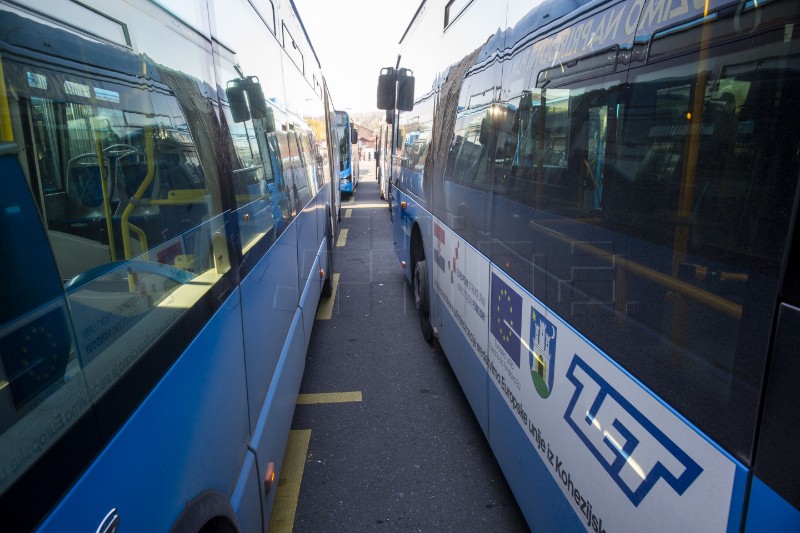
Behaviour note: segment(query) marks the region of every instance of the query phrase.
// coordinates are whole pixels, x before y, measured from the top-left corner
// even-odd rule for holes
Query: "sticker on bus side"
[[[451,314],[531,443],[526,453],[536,453],[588,531],[727,531],[737,464],[563,321],[439,221],[434,219],[434,288]]]

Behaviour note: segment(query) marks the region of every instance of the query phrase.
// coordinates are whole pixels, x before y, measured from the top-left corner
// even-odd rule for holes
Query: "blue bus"
[[[401,112],[391,174],[391,199],[396,252],[413,289],[423,334],[441,344],[531,528],[537,531],[799,531],[800,527],[799,398],[796,385],[800,372],[800,221],[800,129],[796,124],[800,111],[800,4],[793,1],[546,0],[532,8],[529,2],[425,0],[401,40],[401,66],[414,70],[417,90],[412,112]]]
[[[337,135],[339,142],[339,170],[340,190],[344,193],[353,193],[358,184],[359,174],[359,160],[358,137],[357,130],[352,122],[348,113],[344,111],[335,111],[336,119],[336,124]]]
[[[6,531],[258,531],[268,524],[318,300],[329,292],[339,200],[335,177],[338,161],[334,110],[312,46],[292,2],[232,0],[189,3],[169,0],[114,2],[91,0],[45,11],[38,1],[0,3],[0,256],[6,273],[0,283],[0,511]],[[319,147],[327,146],[327,162]]]

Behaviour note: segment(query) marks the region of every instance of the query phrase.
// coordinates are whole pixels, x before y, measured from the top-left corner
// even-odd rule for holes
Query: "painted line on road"
[[[290,430],[285,453],[277,485],[277,490],[268,528],[268,533],[292,533],[302,479],[311,435],[311,429],[305,430]]]
[[[314,394],[299,394],[297,400],[297,405],[305,405],[320,404],[337,403],[360,402],[362,401],[362,391],[352,391],[350,392],[318,393]]]
[[[338,239],[337,242],[337,247],[344,247],[346,244],[347,237],[348,233],[348,229],[341,229],[339,233]]]
[[[315,318],[317,320],[330,320],[332,316],[340,277],[340,273],[333,273],[332,281],[332,292],[330,297],[320,299],[320,301]]]
[[[377,208],[386,208],[388,207],[388,203],[384,202],[380,203],[362,203],[351,207],[350,209]]]
[[[352,208],[347,208],[345,212],[344,218],[350,218],[352,215]]]

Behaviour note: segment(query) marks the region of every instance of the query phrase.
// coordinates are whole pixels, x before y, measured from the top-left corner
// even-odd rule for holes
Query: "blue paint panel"
[[[752,532],[771,531],[778,532],[800,531],[800,510],[795,508],[758,478],[754,477],[752,482],[745,532]],[[786,460],[794,460],[792,457]]]
[[[241,469],[240,475],[231,497],[231,504],[237,516],[241,531],[261,531],[265,530],[262,520],[260,479],[258,473],[255,456],[249,449],[245,455],[245,459]]]
[[[319,249],[319,243],[322,237],[317,235],[316,214],[316,202],[310,202],[297,217],[293,223],[297,229],[297,266],[298,288],[304,288],[312,272],[312,268],[316,260]],[[318,278],[318,274],[314,272],[314,276]]]
[[[251,446],[256,453],[260,480],[264,478],[267,465],[272,461],[276,467],[276,480],[279,479],[282,461],[305,365],[306,350],[302,311],[298,308],[272,379],[264,406],[255,425]],[[264,524],[268,523],[276,491],[272,490],[264,499]]]
[[[489,423],[487,387],[488,383],[486,371],[468,340],[461,332],[452,316],[445,306],[441,304],[440,299],[434,291],[434,297],[439,308],[443,310],[440,336],[439,341],[484,433],[488,439],[489,431]]]
[[[315,199],[317,207],[315,215],[317,228],[318,242],[324,242],[325,237],[327,237],[327,228],[329,223],[330,201],[330,183],[325,183],[317,194]]]
[[[297,225],[291,224],[278,240],[241,283],[244,340],[247,363],[247,388],[251,423],[254,424],[266,395],[268,387],[282,350],[282,345],[274,339],[285,339],[297,309],[299,299],[296,237]]]
[[[584,531],[585,525],[574,511],[555,480],[524,432],[514,414],[508,407],[504,398],[495,386],[488,386],[490,444],[505,476],[530,527],[538,532]]]
[[[320,248],[320,255],[319,257],[320,261],[319,265],[321,269],[323,269],[327,276],[332,276],[332,271],[333,265],[328,264],[328,256],[327,251],[329,244],[327,236],[325,236],[322,241]],[[320,280],[320,290],[321,292],[321,287],[324,280]]]
[[[64,498],[42,526],[41,531],[62,532],[65,523],[74,531],[94,531],[110,509],[117,508],[121,519],[121,531],[167,531],[189,501],[207,489],[229,495],[237,479],[249,435],[241,319],[240,298],[238,290],[231,295],[82,477]]]
[[[321,293],[321,280],[318,274],[320,266],[320,260],[318,257],[312,268],[312,274],[309,278],[302,294],[300,306],[303,311],[304,325],[305,351],[307,351],[311,333],[314,324],[315,316]]]

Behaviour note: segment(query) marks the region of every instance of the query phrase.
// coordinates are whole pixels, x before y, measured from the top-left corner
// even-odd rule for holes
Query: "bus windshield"
[[[339,139],[339,144],[340,160],[344,163],[348,160],[349,156],[349,135],[347,125],[343,126],[337,126],[337,130]]]

